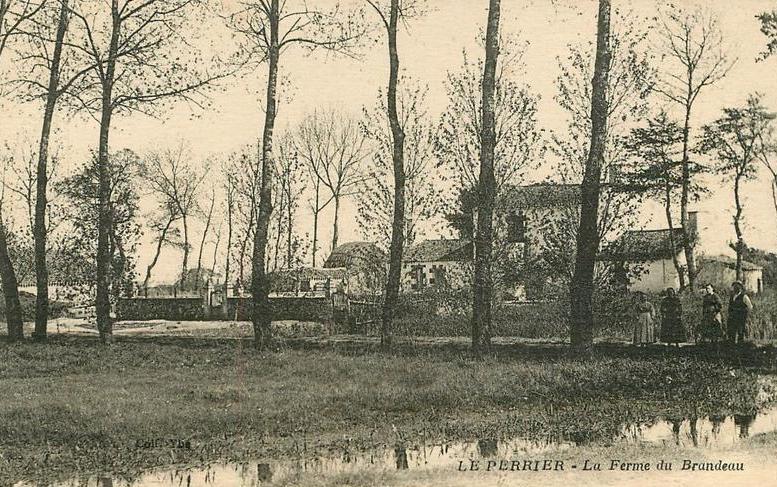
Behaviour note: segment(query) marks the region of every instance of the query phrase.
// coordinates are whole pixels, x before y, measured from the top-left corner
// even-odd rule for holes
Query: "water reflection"
[[[477,444],[479,456],[483,458],[489,458],[496,457],[498,452],[498,441],[495,439],[480,439]]]
[[[408,461],[407,451],[406,447],[402,446],[396,446],[394,450],[395,455],[396,469],[399,470],[406,470],[409,468]]]
[[[360,471],[365,469],[400,470],[434,468],[455,468],[459,461],[482,458],[512,460],[524,460],[529,455],[580,446],[590,442],[591,436],[583,431],[571,431],[566,436],[555,432],[544,437],[503,439],[483,438],[473,441],[427,443],[414,443],[410,442],[379,446],[363,451],[343,450],[341,455],[314,455],[307,449],[301,450],[298,459],[226,464],[214,464],[200,469],[176,469],[144,474],[133,481],[121,480],[104,476],[90,479],[86,485],[101,487],[174,487],[207,485],[217,487],[255,487],[272,482],[294,484],[304,477]],[[748,413],[729,416],[713,415],[706,417],[669,417],[646,423],[630,423],[614,429],[617,437],[610,439],[612,443],[638,443],[671,444],[686,448],[699,447],[707,448],[729,446],[751,436],[777,430],[777,408],[758,413]],[[74,487],[85,483],[76,479],[51,487]],[[15,487],[26,487],[30,484],[19,483]]]
[[[738,430],[739,434],[739,438],[747,438],[750,436],[749,429],[755,420],[756,414],[749,414],[747,415],[734,415],[734,423]]]
[[[272,471],[269,463],[257,463],[257,479],[261,482],[268,482],[272,480]]]

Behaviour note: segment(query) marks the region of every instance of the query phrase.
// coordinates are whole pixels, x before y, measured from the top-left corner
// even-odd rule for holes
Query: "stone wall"
[[[149,320],[191,321],[205,319],[203,311],[203,299],[198,297],[190,297],[182,298],[120,298],[117,304],[117,319],[122,320],[142,321]]]
[[[169,298],[123,298],[119,300],[117,308],[118,320],[144,321],[149,320],[192,321],[213,320],[233,320],[246,321],[251,319],[251,297],[228,297],[227,317],[223,315],[223,308],[203,306],[203,298]],[[303,321],[328,322],[332,320],[332,302],[330,297],[271,297],[270,301],[274,320],[292,320]]]
[[[270,301],[274,321],[289,320],[325,322],[332,321],[332,303],[330,297],[271,297]],[[251,320],[251,297],[229,297],[228,302],[228,319]]]

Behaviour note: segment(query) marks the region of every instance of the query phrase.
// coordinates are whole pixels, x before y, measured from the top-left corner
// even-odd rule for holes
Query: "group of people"
[[[723,338],[732,343],[740,343],[744,340],[748,316],[752,309],[752,303],[745,291],[744,285],[739,280],[732,283],[732,292],[728,305],[728,313],[725,330],[722,317],[723,303],[711,284],[703,288],[702,309],[702,316],[694,334],[697,341],[716,343]],[[668,288],[665,292],[660,304],[661,321],[660,319],[659,341],[676,345],[688,341],[688,335],[682,316],[682,304],[674,288]],[[655,324],[657,320],[655,308],[649,301],[646,294],[640,292],[637,307],[637,317],[634,327],[632,342],[636,345],[643,346],[656,342]]]

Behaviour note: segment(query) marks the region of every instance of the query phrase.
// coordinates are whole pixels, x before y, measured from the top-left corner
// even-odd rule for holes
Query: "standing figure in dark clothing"
[[[719,297],[715,293],[712,285],[705,286],[705,294],[703,298],[702,309],[702,320],[700,325],[699,336],[700,340],[717,343],[718,339],[723,338],[722,321],[722,303]]]
[[[732,285],[732,289],[733,293],[729,301],[727,327],[727,338],[730,343],[742,343],[744,339],[748,316],[753,306],[751,301],[745,292],[743,283],[739,281],[735,281]]]
[[[661,341],[670,344],[674,343],[678,348],[680,342],[686,341],[686,331],[682,322],[682,308],[680,300],[676,293],[674,288],[667,288],[665,297],[661,300],[660,309],[662,317],[660,337]]]

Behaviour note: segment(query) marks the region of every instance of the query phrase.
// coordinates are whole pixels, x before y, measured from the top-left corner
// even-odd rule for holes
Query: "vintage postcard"
[[[777,0],[0,0],[0,487],[507,486],[777,486]]]

